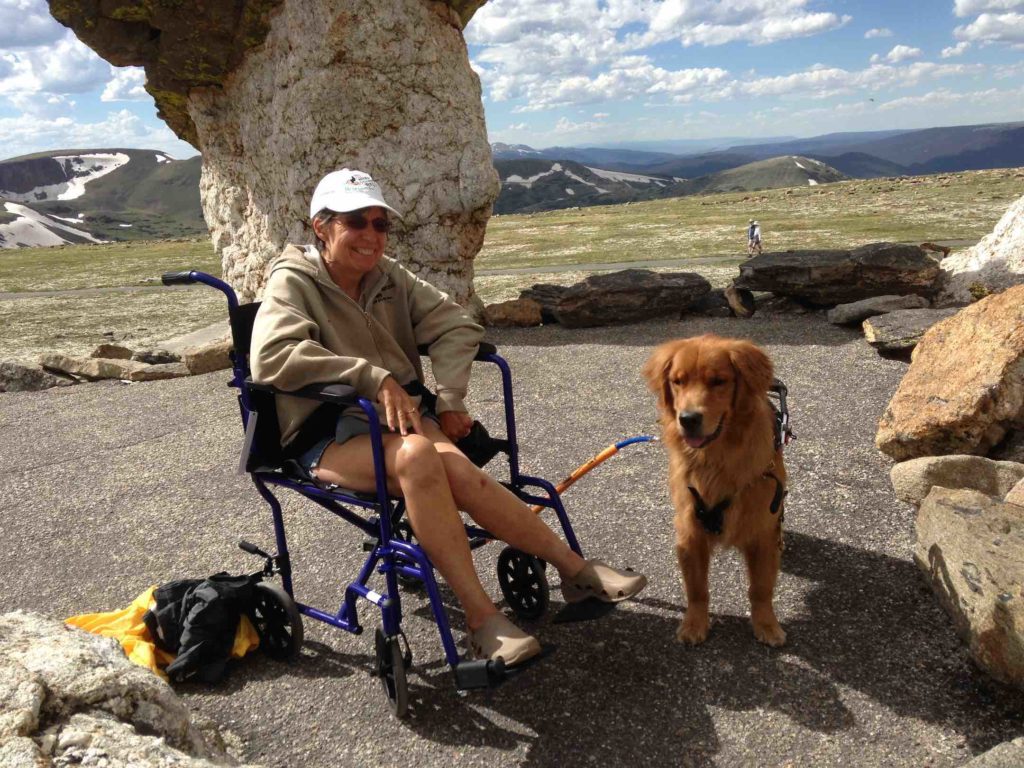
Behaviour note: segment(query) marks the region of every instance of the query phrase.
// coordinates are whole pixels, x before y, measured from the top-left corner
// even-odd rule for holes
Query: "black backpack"
[[[178,657],[166,668],[167,677],[176,682],[192,679],[210,683],[219,681],[223,676],[233,645],[240,617],[245,614],[253,621],[258,576],[233,576],[222,572],[205,579],[186,579],[169,582],[157,588],[154,593],[156,604],[143,618],[157,647]]]

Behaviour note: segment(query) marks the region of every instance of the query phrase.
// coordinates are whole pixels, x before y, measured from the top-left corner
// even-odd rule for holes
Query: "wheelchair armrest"
[[[477,361],[485,359],[489,355],[498,353],[495,345],[488,342],[480,342],[477,352],[474,358]],[[425,357],[429,355],[428,345],[419,345],[417,348],[420,355]]]
[[[246,382],[246,386],[251,390],[273,394],[286,395],[347,406],[358,405],[358,396],[355,389],[348,385],[337,383],[319,383],[308,385],[297,390],[291,391],[282,390],[269,385],[255,382],[250,377]]]

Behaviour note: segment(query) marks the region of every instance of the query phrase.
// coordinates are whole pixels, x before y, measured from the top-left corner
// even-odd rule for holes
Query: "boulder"
[[[916,519],[917,539],[914,558],[978,664],[999,681],[1024,689],[1024,567],[1024,509],[974,490],[956,490],[934,487],[922,503]]]
[[[184,365],[188,372],[195,375],[226,369],[231,367],[230,353],[232,348],[232,342],[228,340],[220,340],[208,344],[187,348],[182,355]]]
[[[77,382],[72,379],[56,375],[38,368],[30,367],[10,361],[0,362],[0,392],[37,391],[59,386],[69,386]]]
[[[891,295],[871,297],[855,302],[839,305],[828,311],[827,318],[830,323],[841,325],[850,325],[861,322],[868,318],[900,310],[925,308],[929,306],[929,301],[923,297],[911,294],[905,296]]]
[[[718,289],[711,291],[695,301],[687,307],[685,311],[690,314],[702,315],[710,317],[730,317],[735,314],[723,290]]]
[[[89,357],[93,358],[114,359],[125,359],[123,360],[133,359],[134,350],[123,345],[112,343],[102,343],[95,348]]]
[[[740,276],[733,282],[737,287],[755,291],[764,291],[791,297],[819,306],[826,306],[852,302],[875,296],[913,294],[929,298],[938,290],[941,272],[937,261],[918,246],[888,243],[874,243],[851,250],[812,250],[762,254],[740,264]]]
[[[342,0],[179,0],[172,2],[141,2],[125,0],[53,0],[50,12],[113,65],[145,67],[147,91],[155,98],[159,114],[177,134],[200,151],[203,161],[200,189],[204,215],[227,280],[246,302],[258,297],[264,284],[267,263],[289,242],[313,243],[308,206],[313,187],[326,172],[345,167],[367,171],[379,182],[389,203],[402,213],[389,243],[389,253],[463,304],[475,306],[472,285],[472,261],[482,244],[485,227],[501,185],[491,160],[478,76],[471,67],[462,29],[484,0],[451,0],[447,2]]]
[[[731,285],[723,290],[723,295],[733,315],[742,318],[749,318],[753,316],[756,310],[756,305],[752,292],[734,285]]]
[[[881,352],[896,354],[905,354],[914,349],[922,337],[933,325],[957,313],[957,308],[934,309],[929,307],[919,309],[902,309],[870,317],[863,321],[862,326],[866,341]]]
[[[923,337],[914,351],[911,365],[881,418],[876,438],[877,447],[898,461],[929,455],[958,454],[985,454],[1003,439],[1008,429],[1021,426],[1024,419],[1024,287],[1019,286],[985,299],[934,325]]]
[[[129,662],[117,641],[84,632],[40,615],[18,611],[0,616],[0,766],[94,765],[185,766],[192,768],[236,764],[221,748],[219,734],[205,735],[173,690],[152,672]]]
[[[1024,478],[1016,483],[1010,491],[1006,494],[1005,501],[1008,503],[1015,504],[1019,506],[1024,506]]]
[[[696,273],[656,273],[648,270],[628,269],[605,274],[593,275],[569,288],[560,298],[554,310],[557,321],[570,328],[587,327],[642,320],[657,316],[678,313],[711,290],[710,282]]]
[[[1019,768],[1024,765],[1024,736],[1013,740],[1002,743],[983,753],[962,766],[962,768]]]
[[[950,455],[921,457],[898,463],[890,471],[891,480],[897,499],[918,506],[934,486],[955,489],[969,489],[978,491],[987,495],[1002,498],[1024,477],[1024,464],[1014,462],[996,461],[983,457],[970,455]]]
[[[513,300],[491,304],[484,307],[484,325],[496,327],[528,327],[542,325],[542,308],[540,303],[532,299],[520,298]]]
[[[1024,195],[1012,204],[991,232],[973,247],[943,259],[940,264],[943,274],[942,288],[936,300],[937,304],[965,304],[983,295],[1000,292],[1012,286],[1024,283]]]
[[[131,359],[153,365],[157,365],[181,362],[181,356],[178,354],[165,349],[156,348],[140,350],[132,354]]]
[[[541,304],[542,321],[546,324],[556,323],[555,308],[558,302],[569,288],[568,286],[541,283],[535,284],[528,289],[521,291],[519,298],[533,300]]]
[[[47,353],[40,358],[40,363],[44,369],[69,374],[91,380],[112,379],[136,382],[175,378],[189,375],[189,370],[180,363],[153,365],[126,359],[76,358],[56,353]]]

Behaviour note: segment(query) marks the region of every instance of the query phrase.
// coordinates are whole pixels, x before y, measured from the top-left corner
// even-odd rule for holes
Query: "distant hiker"
[[[748,243],[747,248],[748,252],[748,256],[753,256],[755,249],[759,256],[762,252],[761,235],[760,226],[758,220],[750,219],[748,229]]]

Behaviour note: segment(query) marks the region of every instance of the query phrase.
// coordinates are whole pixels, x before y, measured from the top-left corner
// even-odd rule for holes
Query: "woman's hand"
[[[451,440],[455,442],[469,434],[473,424],[473,419],[468,413],[457,411],[445,411],[438,415],[442,432]]]
[[[419,410],[414,400],[397,382],[392,376],[388,376],[383,381],[377,394],[377,402],[384,407],[388,429],[399,431],[404,436],[411,432],[422,434],[422,428]]]

